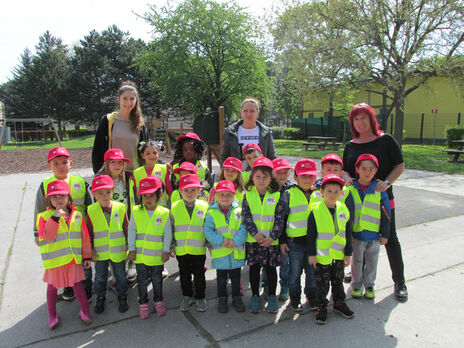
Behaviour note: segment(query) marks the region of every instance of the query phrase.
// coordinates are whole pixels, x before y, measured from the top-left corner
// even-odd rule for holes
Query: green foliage
[[[456,140],[460,140],[464,139],[464,126],[462,125],[458,125],[456,126],[452,126],[448,127],[445,129],[445,133],[447,138],[448,146],[451,147],[456,147],[456,145],[452,144],[452,141]]]
[[[285,127],[281,127],[275,126],[273,127],[271,127],[273,138],[274,139],[283,139],[283,133],[285,129]]]
[[[303,131],[299,128],[296,128],[288,127],[283,130],[283,138],[286,139],[290,140],[305,139],[305,135]]]
[[[95,136],[95,131],[91,131],[86,129],[72,130],[66,130],[66,135],[69,139],[80,138],[88,135],[92,135]]]

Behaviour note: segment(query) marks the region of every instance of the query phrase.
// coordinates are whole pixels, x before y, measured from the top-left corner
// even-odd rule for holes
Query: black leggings
[[[259,295],[260,275],[261,269],[261,265],[257,264],[250,266],[249,275],[249,280],[251,289],[253,295]],[[269,295],[276,295],[277,278],[277,274],[276,267],[271,266],[267,265],[263,267],[267,277],[267,284],[269,292]]]
[[[402,251],[400,243],[398,239],[396,228],[395,215],[395,209],[391,209],[391,224],[390,233],[387,244],[385,246],[390,266],[392,273],[392,278],[394,282],[405,282],[404,273],[404,265],[402,255]]]

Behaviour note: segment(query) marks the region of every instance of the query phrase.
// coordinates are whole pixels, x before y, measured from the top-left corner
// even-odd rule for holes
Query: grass
[[[22,144],[11,142],[5,145],[1,145],[1,150],[20,149],[48,148],[52,148],[61,145],[56,141],[52,142],[36,141],[29,141]],[[94,141],[95,135],[89,135],[81,137],[70,139],[66,139],[61,142],[62,146],[69,149],[74,148],[86,148],[93,147],[93,143]]]

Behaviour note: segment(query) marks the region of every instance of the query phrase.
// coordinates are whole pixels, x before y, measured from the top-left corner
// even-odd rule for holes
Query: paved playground
[[[177,261],[173,258],[166,264],[171,274],[164,282],[164,298],[168,310],[165,317],[157,317],[154,313],[147,321],[138,318],[137,288],[129,289],[129,311],[123,315],[118,312],[115,292],[108,292],[105,312],[100,315],[93,314],[93,323],[88,327],[77,318],[78,302],[59,302],[57,308],[61,318],[60,325],[53,331],[48,330],[48,317],[45,298],[46,286],[42,279],[43,274],[38,247],[34,245],[31,227],[35,193],[41,181],[48,173],[21,174],[1,176],[0,191],[1,230],[0,257],[1,274],[0,313],[0,347],[30,346],[35,347],[119,347],[136,346],[205,347],[257,347],[261,346],[288,347],[316,346],[363,347],[460,346],[459,339],[464,316],[464,300],[462,294],[464,283],[464,175],[450,175],[412,170],[407,170],[395,184],[398,235],[403,248],[405,271],[410,301],[398,303],[392,293],[393,284],[384,247],[379,262],[375,301],[347,299],[356,315],[351,321],[333,313],[329,308],[328,325],[320,326],[314,323],[314,313],[307,310],[301,315],[296,315],[290,310],[289,301],[281,302],[278,315],[237,313],[232,309],[225,315],[216,311],[216,292],[215,269],[207,270],[207,296],[209,308],[206,313],[198,313],[193,306],[190,312],[183,313],[178,310],[181,292],[177,271]],[[242,283],[246,286],[245,305],[249,304],[248,269],[242,270]],[[93,174],[89,169],[71,171],[88,179]],[[289,158],[294,164],[298,158]]]

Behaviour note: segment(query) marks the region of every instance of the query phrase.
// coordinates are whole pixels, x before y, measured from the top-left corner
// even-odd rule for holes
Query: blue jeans
[[[125,261],[117,263],[113,262],[110,260],[95,261],[95,276],[94,289],[97,296],[105,296],[107,287],[108,271],[108,267],[111,263],[112,268],[112,272],[114,277],[117,294],[119,296],[125,295],[127,293],[128,289],[126,278]]]
[[[301,294],[301,276],[304,268],[306,277],[305,278],[305,283],[304,292],[307,297],[315,296],[316,292],[316,285],[314,273],[314,268],[309,265],[306,245],[301,244],[288,240],[288,244],[289,250],[288,254],[290,263],[289,267],[288,280],[290,296],[296,298],[300,298]]]
[[[144,304],[148,303],[148,293],[147,288],[150,281],[151,281],[153,287],[153,291],[154,301],[158,302],[163,300],[162,291],[162,285],[163,279],[162,277],[163,265],[155,266],[148,266],[144,264],[136,264],[137,276],[138,282],[138,286],[139,304]]]

